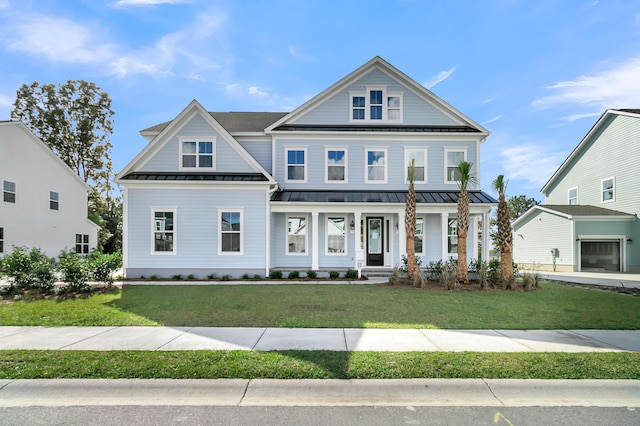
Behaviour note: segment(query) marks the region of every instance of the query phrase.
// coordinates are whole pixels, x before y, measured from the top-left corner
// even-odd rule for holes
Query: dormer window
[[[188,139],[184,138],[180,140],[180,169],[214,169],[214,141],[210,139]]]
[[[402,93],[387,92],[386,86],[367,87],[365,92],[350,92],[350,122],[402,122]]]

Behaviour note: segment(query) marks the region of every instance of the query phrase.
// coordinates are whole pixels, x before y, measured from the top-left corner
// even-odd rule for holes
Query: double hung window
[[[337,217],[327,217],[326,242],[326,250],[328,255],[342,255],[346,254],[346,217],[342,216]]]
[[[426,183],[426,157],[427,157],[425,149],[407,149],[405,152],[406,175],[405,178],[408,183],[408,173],[410,165],[412,160],[414,160],[414,182],[421,183]]]
[[[291,216],[287,218],[287,254],[305,254],[307,251],[307,229],[306,224],[307,220],[305,216]]]
[[[220,253],[229,254],[242,254],[242,211],[219,210],[220,222],[220,244],[219,249]]]
[[[601,180],[601,191],[602,195],[601,202],[610,202],[615,200],[615,178],[613,177]]]
[[[346,182],[347,180],[346,168],[347,160],[346,149],[326,149],[326,182]]]
[[[424,240],[424,218],[416,218],[416,223],[414,237],[414,248],[416,254],[423,254]]]
[[[168,209],[166,210],[153,210],[153,228],[152,232],[153,238],[153,243],[152,252],[156,254],[174,254],[176,249],[175,243],[176,223],[176,209]]]
[[[402,122],[402,93],[388,92],[386,86],[372,86],[366,87],[364,92],[350,92],[350,121],[355,122],[361,121],[368,122]]]
[[[3,198],[4,202],[13,203],[15,204],[16,200],[16,186],[15,182],[7,181],[3,181]]]
[[[78,254],[88,254],[89,252],[89,235],[87,234],[76,234],[75,237],[75,252]]]
[[[449,218],[448,221],[448,251],[449,254],[458,254],[458,248],[457,225],[457,220]]]
[[[50,210],[59,210],[59,194],[58,192],[50,191],[49,194],[49,206]]]
[[[4,228],[0,227],[0,253],[4,253]]]
[[[286,181],[298,181],[302,182],[306,181],[306,165],[305,161],[306,157],[306,149],[286,149]]]
[[[212,140],[181,140],[181,169],[214,169],[214,152],[213,154],[214,144]]]
[[[568,204],[571,205],[577,205],[578,203],[578,188],[576,187],[574,188],[570,188],[568,191]]]
[[[387,149],[366,149],[366,170],[365,183],[385,183],[387,179],[386,159],[387,153]]]
[[[466,151],[462,150],[445,150],[445,183],[454,183],[459,181],[460,177],[459,164],[464,161],[466,161]]]

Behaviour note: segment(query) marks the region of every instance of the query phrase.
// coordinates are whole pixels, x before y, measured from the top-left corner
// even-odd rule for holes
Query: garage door
[[[581,271],[610,271],[621,272],[621,263],[620,240],[613,241],[581,241]]]

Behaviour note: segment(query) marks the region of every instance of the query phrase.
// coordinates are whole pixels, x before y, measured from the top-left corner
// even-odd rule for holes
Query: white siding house
[[[87,199],[89,187],[41,141],[21,122],[3,121],[0,125],[0,187],[2,194],[0,201],[0,257],[12,251],[13,247],[38,247],[50,257],[58,256],[61,250],[71,250],[75,249],[81,253],[88,253],[96,247],[99,227],[87,218]]]
[[[117,182],[124,187],[124,267],[126,276],[192,274],[196,276],[218,275],[267,274],[273,269],[328,271],[354,269],[365,271],[394,268],[405,252],[404,224],[407,164],[416,159],[418,214],[416,250],[424,263],[458,256],[455,226],[458,185],[455,179],[459,161],[473,162],[472,173],[479,178],[480,146],[489,132],[379,57],[374,58],[290,113],[234,113],[208,112],[195,99],[175,119],[143,130],[141,134],[151,142],[117,175]],[[475,185],[469,189],[471,218],[467,251],[469,259],[488,256],[487,240],[478,250],[479,223],[488,224],[488,213],[496,201]]]
[[[538,269],[562,271],[640,271],[640,194],[638,190],[638,165],[640,161],[640,110],[624,109],[606,111],[563,163],[541,190],[545,197],[545,205],[534,207],[513,223],[514,260],[521,265],[535,265]]]

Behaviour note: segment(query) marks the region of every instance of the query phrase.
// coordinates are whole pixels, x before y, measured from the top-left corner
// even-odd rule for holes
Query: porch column
[[[319,270],[319,211],[311,211],[312,217],[311,225],[312,233],[312,263],[311,270]]]
[[[442,249],[442,254],[441,258],[444,262],[448,261],[448,213],[441,213],[441,227]]]
[[[361,266],[364,266],[364,256],[363,249],[361,243],[360,237],[361,233],[361,212],[357,210],[354,214],[354,226],[355,237],[354,245],[355,249],[354,262],[354,268],[360,274],[361,270]],[[360,261],[360,267],[358,266]]]
[[[398,225],[399,251],[399,257],[394,264],[400,264],[403,255],[406,256],[407,254],[406,241],[405,216],[405,212],[404,210],[398,213]]]
[[[489,212],[485,212],[482,216],[482,252],[481,257],[483,261],[488,262],[490,257],[489,246],[490,235],[489,226],[490,217]]]

